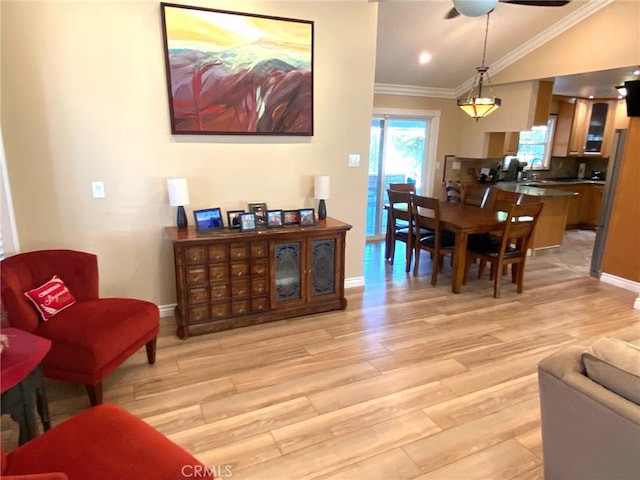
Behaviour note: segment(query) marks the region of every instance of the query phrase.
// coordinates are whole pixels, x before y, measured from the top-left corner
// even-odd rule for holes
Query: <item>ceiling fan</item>
[[[492,11],[499,2],[521,5],[531,6],[554,7],[560,7],[570,3],[570,0],[453,0],[454,7],[450,10],[444,18],[451,19],[461,15],[474,17],[484,15]]]

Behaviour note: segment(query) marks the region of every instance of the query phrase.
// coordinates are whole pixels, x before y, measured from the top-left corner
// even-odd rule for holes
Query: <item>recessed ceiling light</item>
[[[422,52],[419,56],[419,63],[421,64],[425,64],[431,61],[432,57],[432,56],[430,53],[426,52]]]
[[[594,97],[594,95],[589,95],[588,97],[589,99],[593,99]]]

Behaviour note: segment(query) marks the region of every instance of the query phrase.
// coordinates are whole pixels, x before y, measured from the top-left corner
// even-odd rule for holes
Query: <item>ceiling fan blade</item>
[[[445,19],[452,19],[457,17],[461,15],[460,14],[455,7],[452,7],[448,12],[445,17]]]
[[[560,7],[570,3],[570,0],[498,0],[502,3],[507,3],[520,5],[533,6]]]

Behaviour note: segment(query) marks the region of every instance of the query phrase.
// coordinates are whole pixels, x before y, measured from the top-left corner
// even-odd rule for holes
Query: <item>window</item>
[[[553,133],[555,128],[555,116],[550,116],[547,125],[543,126],[534,126],[531,130],[520,132],[517,156],[518,160],[528,163],[526,169],[531,170],[542,170],[550,168],[550,163]]]

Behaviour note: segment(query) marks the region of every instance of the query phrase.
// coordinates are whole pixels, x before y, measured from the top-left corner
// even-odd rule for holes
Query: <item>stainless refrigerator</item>
[[[602,261],[614,199],[624,147],[626,136],[626,129],[617,129],[614,134],[613,149],[608,164],[606,181],[603,192],[603,196],[596,229],[596,233],[590,269],[590,275],[599,279],[602,269]]]

